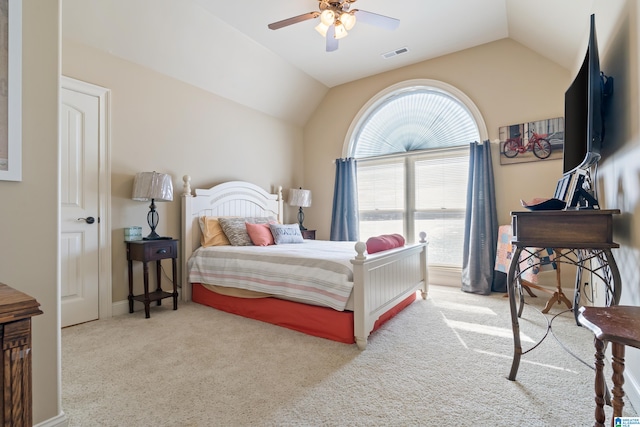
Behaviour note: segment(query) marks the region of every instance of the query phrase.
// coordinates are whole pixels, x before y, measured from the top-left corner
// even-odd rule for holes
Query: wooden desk
[[[604,426],[605,416],[604,408],[605,382],[603,371],[604,363],[604,352],[605,342],[610,342],[612,346],[612,365],[613,373],[612,377],[613,385],[612,392],[613,398],[611,403],[613,408],[612,420],[622,416],[623,400],[624,392],[622,387],[624,382],[625,346],[640,348],[640,307],[632,306],[617,306],[613,307],[581,307],[578,319],[581,324],[593,332],[595,336],[594,343],[596,351],[595,356],[595,382],[594,387],[596,396],[595,427]]]
[[[613,242],[613,214],[619,214],[620,210],[568,210],[566,211],[534,211],[512,212],[512,243],[515,247],[507,279],[507,286],[514,339],[514,355],[509,380],[515,380],[522,355],[533,349],[537,346],[523,352],[520,337],[519,322],[524,306],[524,296],[519,279],[520,273],[520,263],[513,260],[520,260],[523,251],[535,258],[534,248],[553,248],[556,252],[555,262],[577,265],[576,288],[573,305],[577,323],[578,312],[575,308],[579,306],[583,271],[588,271],[604,283],[605,289],[605,306],[618,305],[621,288],[620,274],[611,250],[620,246]]]

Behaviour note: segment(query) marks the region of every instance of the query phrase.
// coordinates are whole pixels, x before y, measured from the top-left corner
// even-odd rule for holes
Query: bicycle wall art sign
[[[499,128],[500,148],[500,164],[503,165],[544,160],[561,160],[563,156],[564,136],[564,118],[555,118],[501,127]]]

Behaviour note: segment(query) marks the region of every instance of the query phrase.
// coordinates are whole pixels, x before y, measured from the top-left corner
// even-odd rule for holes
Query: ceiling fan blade
[[[320,15],[320,12],[315,11],[293,17],[269,24],[268,27],[273,30],[279,29],[287,26],[308,20],[316,18]]]
[[[335,25],[331,25],[328,29],[326,35],[326,51],[328,52],[332,52],[338,50],[339,40],[335,38]]]
[[[355,9],[354,12],[356,16],[357,22],[362,22],[368,24],[374,25],[388,30],[394,30],[398,28],[400,23],[398,19],[385,16],[362,10]]]

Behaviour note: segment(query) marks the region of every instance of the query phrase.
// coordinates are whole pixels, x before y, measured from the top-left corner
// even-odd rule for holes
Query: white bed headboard
[[[193,195],[190,184],[191,177],[186,174],[183,178],[182,211],[182,257],[181,261],[182,269],[182,298],[185,302],[191,299],[191,286],[188,280],[186,264],[193,251],[200,246],[201,231],[197,220],[202,216],[275,217],[283,224],[283,210],[282,187],[277,187],[277,194],[272,194],[254,184],[242,181],[231,181],[206,189],[195,189]]]

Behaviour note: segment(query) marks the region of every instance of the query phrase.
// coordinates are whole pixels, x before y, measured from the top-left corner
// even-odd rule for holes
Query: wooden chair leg
[[[604,342],[594,337],[595,355],[595,381],[594,388],[596,396],[595,399],[596,406],[595,413],[595,422],[594,427],[604,427],[605,418],[604,403],[604,394],[605,382],[603,369],[604,367]]]
[[[640,306],[622,306],[614,305],[605,307],[582,306],[579,310],[578,320],[581,325],[594,332],[595,360],[595,401],[596,405],[595,414],[595,426],[604,426],[605,414],[604,409],[606,388],[603,371],[604,363],[604,348],[607,343],[611,344],[612,361],[611,365],[613,372],[612,378],[613,386],[611,390],[611,404],[612,408],[611,427],[615,422],[616,418],[622,417],[624,406],[623,398],[625,394],[623,389],[625,361],[625,345],[640,349]]]
[[[618,417],[622,417],[622,410],[624,405],[623,398],[625,394],[623,390],[624,378],[623,374],[625,366],[625,345],[615,342],[611,342],[612,346],[612,353],[613,385],[612,394],[613,396],[612,401],[613,413],[612,418]]]

